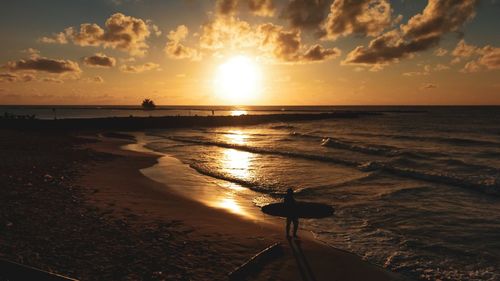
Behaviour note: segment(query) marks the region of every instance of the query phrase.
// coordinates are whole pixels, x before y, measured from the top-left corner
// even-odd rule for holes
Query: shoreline
[[[122,150],[124,145],[140,145],[137,141],[131,144],[130,140],[105,138],[91,149],[108,153],[116,154],[134,159],[141,157],[146,161],[139,163],[134,161],[135,175],[128,166],[127,176],[135,178],[126,181],[140,181],[150,192],[154,190],[154,199],[144,193],[139,197],[137,191],[126,188],[128,195],[113,203],[115,211],[121,207],[127,209],[140,216],[153,217],[157,219],[177,219],[194,228],[196,232],[205,237],[222,236],[228,236],[244,249],[245,254],[236,254],[232,259],[238,260],[240,264],[261,250],[276,242],[281,243],[285,250],[284,260],[273,261],[265,266],[260,273],[255,276],[255,280],[265,280],[266,276],[273,275],[284,280],[302,280],[292,246],[284,237],[283,226],[279,224],[280,219],[266,217],[254,205],[252,212],[259,216],[248,216],[232,212],[227,208],[215,207],[200,199],[196,200],[180,194],[168,186],[168,178],[160,179],[161,183],[146,176],[143,171],[160,165],[161,155],[148,153],[137,148],[133,151]],[[301,251],[312,266],[312,271],[317,280],[347,279],[352,280],[407,280],[406,278],[365,261],[356,255],[330,246],[321,241],[314,238],[311,233],[301,230]],[[101,203],[108,202],[113,191],[113,183],[106,180],[109,190],[96,193]],[[95,185],[103,180],[93,179],[90,183]],[[116,171],[116,167],[121,165],[114,165],[114,172],[124,175],[123,171]],[[338,264],[329,264],[328,260],[338,262]],[[223,247],[219,249],[223,252],[230,249]],[[230,222],[231,228],[225,226]],[[253,202],[246,202],[247,206]],[[226,273],[231,272],[228,267]],[[245,202],[236,202],[243,205]],[[112,197],[117,198],[115,193]]]

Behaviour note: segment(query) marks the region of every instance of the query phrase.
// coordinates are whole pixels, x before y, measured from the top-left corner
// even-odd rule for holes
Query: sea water
[[[317,238],[331,245],[357,254],[364,259],[416,279],[427,280],[500,280],[500,107],[420,107],[416,108],[366,108],[362,110],[384,110],[383,114],[350,119],[335,119],[307,122],[276,123],[245,127],[198,128],[148,131],[146,135],[147,148],[176,157],[201,175],[232,183],[256,191],[253,201],[257,206],[278,200],[288,187],[296,189],[296,199],[332,204],[336,210],[334,217],[318,220],[302,220],[302,227],[314,233]]]

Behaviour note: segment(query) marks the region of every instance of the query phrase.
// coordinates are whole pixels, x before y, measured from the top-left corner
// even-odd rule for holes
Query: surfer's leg
[[[290,227],[291,219],[292,218],[288,217],[286,219],[286,236],[289,237],[289,233]]]
[[[294,218],[293,219],[293,230],[294,234],[293,232],[294,237],[297,237],[297,233],[298,229],[299,221],[297,217],[296,217]]]

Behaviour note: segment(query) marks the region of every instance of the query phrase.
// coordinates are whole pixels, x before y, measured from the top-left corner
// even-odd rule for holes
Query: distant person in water
[[[292,189],[290,188],[289,188],[284,198],[284,204],[287,211],[288,215],[286,219],[286,237],[290,237],[289,233],[290,229],[290,224],[293,223],[293,236],[297,238],[297,233],[299,222],[297,212],[297,205],[294,197],[294,193]]]

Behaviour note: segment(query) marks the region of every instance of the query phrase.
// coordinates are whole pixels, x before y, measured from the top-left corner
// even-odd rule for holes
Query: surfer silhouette
[[[287,214],[286,223],[286,237],[290,237],[289,233],[290,231],[290,224],[293,223],[293,236],[297,238],[297,232],[299,223],[297,211],[297,205],[294,197],[294,193],[292,189],[290,188],[289,188],[284,198],[284,203],[286,210]]]

